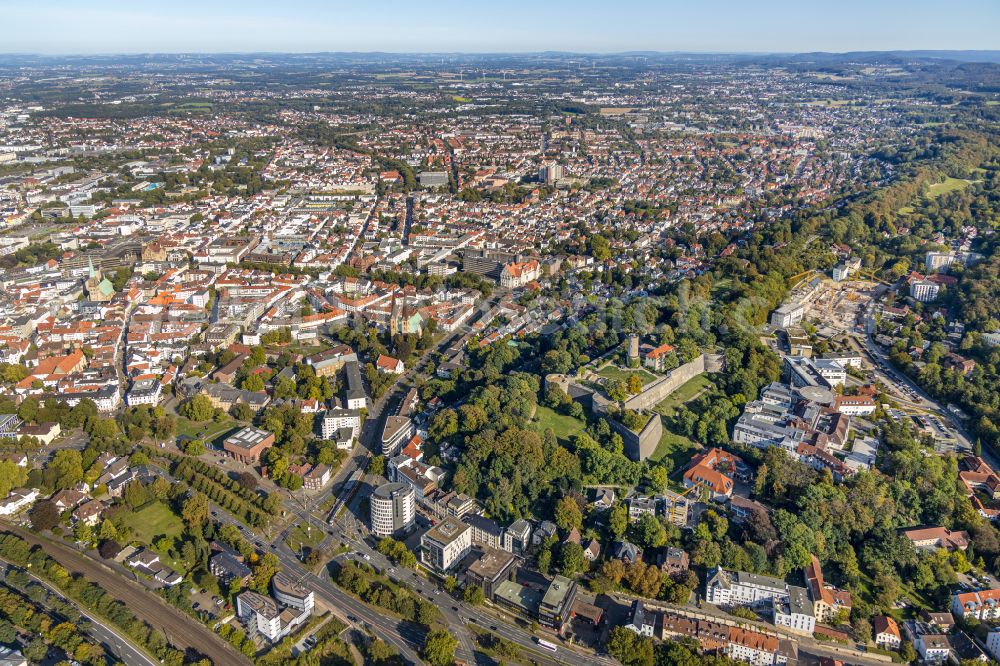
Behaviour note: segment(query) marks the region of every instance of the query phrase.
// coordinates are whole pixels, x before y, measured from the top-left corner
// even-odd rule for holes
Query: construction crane
[[[871,271],[859,270],[858,272],[859,274],[869,278],[874,281],[878,282],[885,285],[891,285],[892,283],[885,280],[879,277]]]
[[[673,514],[676,504],[683,499],[690,493],[701,486],[706,485],[701,481],[696,479],[692,485],[681,493],[674,493],[674,495],[667,500],[666,513],[669,521]]]
[[[808,270],[793,276],[789,278],[789,284],[790,288],[794,288],[800,281],[802,281],[798,279],[811,274],[815,271],[811,270]]]

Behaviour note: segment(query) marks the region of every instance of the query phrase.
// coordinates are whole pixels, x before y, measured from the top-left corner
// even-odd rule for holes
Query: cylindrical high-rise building
[[[403,483],[387,483],[375,489],[370,498],[371,532],[377,536],[384,537],[392,536],[410,530],[415,522],[415,493],[413,487]]]

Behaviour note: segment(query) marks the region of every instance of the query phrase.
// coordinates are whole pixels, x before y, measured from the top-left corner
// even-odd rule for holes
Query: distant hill
[[[572,60],[583,57],[596,60],[637,60],[653,62],[731,62],[774,64],[781,63],[831,65],[862,62],[871,63],[896,63],[923,60],[957,63],[983,63],[1000,64],[1000,50],[892,50],[884,51],[781,53],[668,52],[638,51],[611,53],[578,53],[559,51],[548,51],[533,53],[400,53],[374,52],[260,53],[157,53],[50,55],[23,53],[0,53],[0,66],[50,66],[56,64],[103,66],[112,64],[137,66],[166,65],[195,67],[254,63],[258,64],[291,63],[314,65],[335,62],[362,63],[403,61],[415,63],[440,64],[447,60],[451,63],[476,61],[550,59],[557,61]]]
[[[941,59],[965,62],[979,62],[1000,63],[1000,51],[992,50],[933,51],[932,49],[925,51],[892,51],[891,53],[905,57],[922,58]]]
[[[943,60],[957,62],[977,62],[1000,63],[1000,51],[993,50],[892,50],[890,51],[865,51],[838,53],[822,52],[791,54],[785,57],[794,60],[808,59],[837,61],[852,60],[882,60],[889,58],[909,60],[920,59],[926,59]]]

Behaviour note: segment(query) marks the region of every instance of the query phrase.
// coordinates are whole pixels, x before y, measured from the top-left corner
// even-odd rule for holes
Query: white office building
[[[839,361],[832,359],[816,359],[801,357],[785,356],[785,370],[793,387],[817,386],[823,388],[830,389],[845,383],[847,375],[844,365]]]
[[[927,272],[933,272],[938,271],[943,268],[948,268],[955,262],[965,265],[970,265],[982,259],[983,255],[972,252],[927,252],[925,256],[925,267]]]
[[[863,366],[863,359],[860,352],[831,352],[822,354],[821,359],[835,361],[845,368],[850,367],[861,369]]]
[[[159,380],[155,378],[146,378],[135,381],[130,388],[126,396],[126,402],[128,406],[135,406],[145,404],[156,406],[158,404],[162,395],[162,386]]]
[[[860,259],[855,258],[853,259],[845,260],[833,268],[832,277],[835,282],[840,282],[849,279],[851,273],[856,272],[860,269],[861,264]]]
[[[1000,661],[1000,628],[993,628],[988,632],[985,644],[988,652],[996,660]]]
[[[814,605],[810,598],[806,588],[797,586],[788,586],[786,597],[774,597],[772,601],[774,608],[774,625],[785,627],[794,632],[806,635],[810,635],[815,631],[816,619],[814,615]]]
[[[771,314],[770,321],[771,325],[778,328],[786,328],[803,320],[805,312],[805,306],[801,303],[788,303],[780,306]]]
[[[246,591],[237,596],[237,617],[241,619],[246,627],[249,635],[260,634],[272,643],[278,642],[293,631],[298,626],[307,620],[311,612],[300,611],[290,607],[282,609],[273,598],[251,591]]]
[[[307,615],[312,613],[314,606],[314,593],[303,585],[297,582],[284,572],[278,572],[273,577],[271,583],[274,598],[280,603]]]
[[[782,579],[738,571],[727,571],[721,567],[717,567],[709,572],[706,580],[705,597],[708,603],[719,606],[758,606],[776,597],[787,597],[787,585]]]
[[[847,373],[843,364],[838,360],[821,358],[813,360],[813,364],[818,374],[826,380],[830,387],[841,386],[846,382]]]
[[[386,483],[376,489],[370,498],[371,532],[380,537],[387,537],[410,531],[414,525],[416,504],[414,488],[407,483]]]
[[[457,519],[449,517],[437,524],[421,537],[421,560],[424,564],[441,573],[449,571],[471,551],[472,545],[472,527]]]

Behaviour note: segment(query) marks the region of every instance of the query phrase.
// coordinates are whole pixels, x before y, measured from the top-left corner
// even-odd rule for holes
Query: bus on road
[[[557,646],[552,643],[542,639],[536,639],[539,647],[552,652],[557,652]]]

